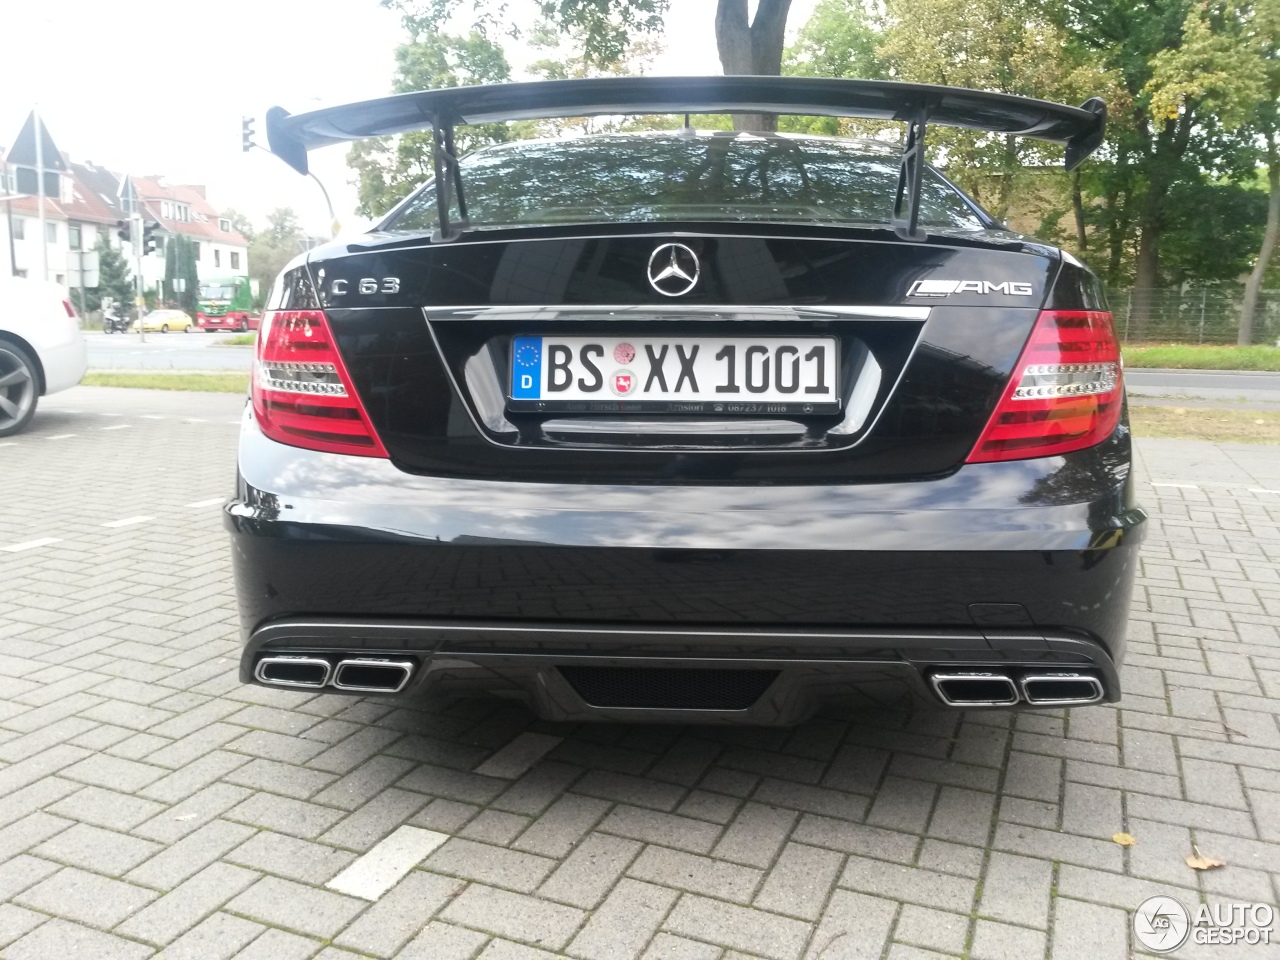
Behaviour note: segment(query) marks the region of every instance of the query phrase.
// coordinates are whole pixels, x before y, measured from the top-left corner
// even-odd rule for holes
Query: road
[[[145,342],[140,342],[138,333],[108,335],[98,332],[86,332],[85,337],[88,347],[90,370],[127,369],[135,370],[170,369],[216,371],[229,370],[250,370],[253,354],[252,346],[224,346],[220,341],[229,339],[233,334],[183,333],[147,333]]]
[[[1280,373],[1248,371],[1216,371],[1149,369],[1127,369],[1124,374],[1127,390],[1131,398],[1191,398],[1203,401],[1217,401],[1226,406],[1280,406]]]
[[[834,960],[838,958],[1124,960],[1137,956],[1129,915],[1149,895],[1172,895],[1188,906],[1278,902],[1280,875],[1280,490],[1280,448],[1172,440],[1141,440],[1140,500],[1152,516],[1132,604],[1123,702],[1071,710],[945,712],[833,707],[795,729],[547,724],[513,701],[347,698],[239,685],[237,619],[219,503],[230,490],[242,396],[80,387],[44,400],[29,432],[0,442],[0,913],[0,948],[8,958],[165,958],[578,960]],[[1179,949],[1177,957],[1261,960],[1276,948],[1242,945]],[[1193,846],[1228,866],[1199,874],[1183,863]],[[1111,840],[1120,831],[1137,839],[1127,850]]]

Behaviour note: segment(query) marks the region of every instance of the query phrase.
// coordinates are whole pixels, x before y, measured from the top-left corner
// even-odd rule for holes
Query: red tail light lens
[[[260,325],[251,393],[256,417],[265,436],[282,443],[320,451],[374,457],[388,457],[349,378],[322,310],[267,312]]]
[[[62,302],[67,315],[70,318],[77,319],[77,315],[71,302],[69,299],[64,299]]]
[[[1111,313],[1091,311],[1042,311],[1005,390],[967,463],[1025,459],[1062,454],[1098,444],[1113,432],[1119,420],[1123,388],[1119,346],[1114,333]]]

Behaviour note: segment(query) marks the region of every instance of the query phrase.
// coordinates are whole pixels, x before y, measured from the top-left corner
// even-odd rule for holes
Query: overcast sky
[[[0,145],[11,142],[35,102],[58,147],[77,161],[89,160],[120,172],[163,175],[170,183],[205,183],[215,206],[238,208],[259,224],[274,206],[293,206],[310,230],[323,231],[329,218],[317,187],[264,151],[240,152],[240,117],[261,117],[273,103],[297,113],[324,104],[381,96],[390,90],[394,47],[403,40],[398,17],[372,0],[313,0],[307,4],[280,0],[220,0],[215,4],[151,0],[42,0],[38,2],[5,2],[3,54],[0,58]],[[665,51],[650,72],[671,75],[719,73],[712,25],[716,0],[674,0],[667,24]],[[355,191],[344,161],[346,146],[340,145],[312,152],[312,168],[328,187],[343,227],[357,226]],[[818,0],[794,0],[789,20],[792,33],[807,20]],[[524,66],[518,49],[507,50],[517,72]],[[259,141],[266,144],[258,121]]]

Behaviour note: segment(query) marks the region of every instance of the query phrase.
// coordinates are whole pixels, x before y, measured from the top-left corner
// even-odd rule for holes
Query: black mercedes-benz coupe
[[[432,696],[473,692],[519,699],[548,719],[794,724],[827,700],[920,698],[953,708],[1081,705],[1119,699],[1125,623],[1144,515],[1135,505],[1119,346],[1098,279],[1068,253],[1007,231],[922,159],[927,126],[941,124],[1061,142],[1072,168],[1101,142],[1106,108],[1096,99],[1079,108],[996,94],[908,84],[792,78],[614,78],[435,90],[294,115],[274,107],[266,122],[272,151],[304,173],[309,147],[429,127],[436,175],[367,234],[314,249],[283,271],[267,302],[240,442],[238,492],[226,508],[245,640],[241,679],[275,687]],[[456,156],[455,125],[541,117],[735,111],[905,120],[905,145],[782,134],[676,130],[509,142]]]

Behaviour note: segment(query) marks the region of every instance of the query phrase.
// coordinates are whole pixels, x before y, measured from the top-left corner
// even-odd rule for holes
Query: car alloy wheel
[[[189,334],[193,332],[193,327],[191,324],[187,324],[184,330],[185,333]]]
[[[161,328],[161,332],[167,334],[169,331],[169,326],[166,324],[162,324]]]
[[[0,437],[16,433],[25,427],[34,414],[38,396],[34,362],[23,349],[7,341],[0,340]]]

